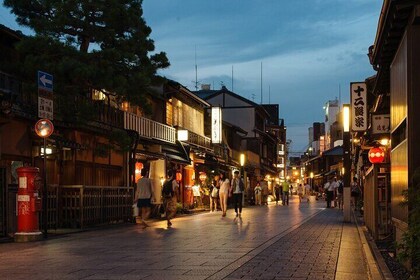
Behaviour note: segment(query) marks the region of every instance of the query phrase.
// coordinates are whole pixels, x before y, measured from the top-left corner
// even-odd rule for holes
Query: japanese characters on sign
[[[352,131],[366,131],[368,126],[367,101],[367,93],[366,84],[360,82],[350,83],[351,111],[351,117]]]
[[[212,135],[211,140],[212,138],[212,143],[221,143],[222,141],[222,111],[220,107],[212,107],[211,110],[211,125]]]
[[[377,115],[372,115],[372,134],[377,134],[390,133],[390,115],[388,114],[379,114]]]

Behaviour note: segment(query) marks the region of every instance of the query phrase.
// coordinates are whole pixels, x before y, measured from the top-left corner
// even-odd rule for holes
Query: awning
[[[334,170],[329,171],[324,174],[324,176],[335,175],[337,172],[338,171],[334,169]]]
[[[175,144],[166,144],[162,145],[162,153],[168,160],[173,161],[184,164],[191,164],[191,160],[189,156],[189,148],[185,147],[181,142],[177,140]]]

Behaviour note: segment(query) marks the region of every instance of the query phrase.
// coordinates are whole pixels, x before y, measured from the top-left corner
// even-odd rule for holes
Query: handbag
[[[219,189],[218,189],[215,187],[214,187],[211,194],[212,198],[217,198],[219,195]]]

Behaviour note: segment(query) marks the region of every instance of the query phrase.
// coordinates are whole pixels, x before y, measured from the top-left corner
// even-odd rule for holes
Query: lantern
[[[181,172],[177,172],[176,175],[176,181],[181,181],[182,179],[182,173]]]
[[[140,162],[136,162],[135,165],[135,182],[137,183],[140,178],[142,177],[141,174],[141,168],[142,170],[144,166],[143,163]]]
[[[378,147],[374,147],[369,150],[368,155],[369,161],[374,164],[381,163],[383,162],[385,158],[385,154],[384,150]]]

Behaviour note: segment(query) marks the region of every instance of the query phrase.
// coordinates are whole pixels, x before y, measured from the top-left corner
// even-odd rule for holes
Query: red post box
[[[39,168],[33,167],[22,167],[17,169],[18,179],[17,208],[17,231],[14,236],[16,242],[21,242],[34,241],[42,239],[42,234],[39,230],[39,216],[38,214],[41,209],[41,200],[39,196],[39,190],[42,185],[42,180],[39,174]]]

